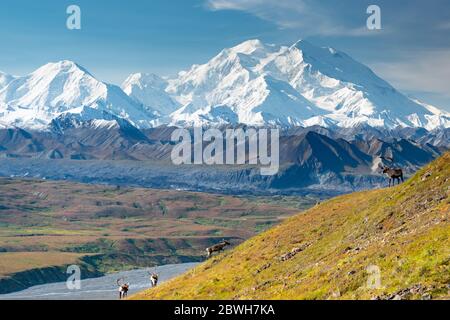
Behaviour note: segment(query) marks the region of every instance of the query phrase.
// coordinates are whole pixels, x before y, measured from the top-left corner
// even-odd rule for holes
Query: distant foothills
[[[62,121],[52,121],[48,131],[38,131],[15,128],[0,129],[0,176],[19,178],[31,178],[57,180],[69,180],[88,183],[105,183],[115,185],[127,185],[232,194],[322,194],[326,197],[349,192],[386,186],[388,182],[381,172],[381,166],[401,167],[407,177],[440,155],[450,147],[450,129],[436,129],[430,132],[422,128],[379,129],[364,125],[353,128],[341,128],[329,129],[318,126],[305,128],[297,127],[282,131],[280,138],[280,168],[275,176],[262,176],[259,167],[254,165],[215,166],[193,165],[174,166],[171,160],[172,144],[171,137],[174,127],[162,127],[147,129],[138,129],[125,120],[110,121],[107,127],[98,125],[99,120],[79,121],[66,119]]]
[[[72,180],[84,182],[229,193],[342,193],[383,186],[387,183],[380,171],[381,166],[402,167],[407,177],[440,155],[450,147],[450,114],[435,107],[408,98],[379,77],[367,67],[337,49],[317,47],[305,41],[299,41],[291,46],[268,45],[256,40],[249,40],[229,49],[225,49],[205,64],[196,65],[172,78],[164,78],[150,74],[134,74],[129,76],[121,87],[99,81],[86,69],[71,61],[51,62],[26,76],[19,77],[0,73],[0,176]],[[259,169],[251,165],[213,167],[197,166],[172,166],[170,156],[173,145],[171,134],[175,127],[200,127],[224,128],[235,127],[277,127],[281,129],[280,148],[280,170],[275,176],[262,177]]]

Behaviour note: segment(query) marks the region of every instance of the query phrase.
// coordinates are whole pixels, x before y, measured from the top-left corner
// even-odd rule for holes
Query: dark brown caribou
[[[227,245],[231,245],[229,241],[223,240],[222,242],[212,246],[206,249],[209,258],[214,252],[219,252],[223,250]]]
[[[124,279],[119,279],[117,280],[117,284],[119,287],[119,299],[121,299],[126,298],[128,293],[130,284],[128,283],[119,283]]]
[[[399,185],[401,179],[401,182],[404,182],[403,174],[403,170],[400,168],[396,168],[394,169],[385,166],[381,167],[383,174],[385,174],[389,179],[389,188],[391,185],[391,180],[393,184],[394,187],[395,183],[395,181],[396,179]]]
[[[379,163],[379,167],[382,171],[382,173],[386,175],[389,179],[389,188],[391,185],[391,180],[393,184],[394,187],[396,179],[399,185],[401,179],[401,182],[404,182],[403,174],[403,170],[400,168],[392,168],[388,166],[385,166],[382,161],[380,165]],[[378,157],[382,160],[390,162],[392,165],[394,162],[394,157],[393,155],[387,156],[379,155]]]

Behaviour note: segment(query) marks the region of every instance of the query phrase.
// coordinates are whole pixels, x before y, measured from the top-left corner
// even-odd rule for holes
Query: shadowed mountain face
[[[82,120],[73,115],[56,118],[47,131],[28,131],[17,128],[0,130],[0,176],[25,176],[118,184],[132,184],[151,187],[170,188],[176,187],[186,189],[233,193],[248,192],[297,192],[303,189],[342,192],[376,187],[385,184],[385,179],[380,172],[380,165],[400,167],[409,175],[438,156],[449,147],[449,129],[430,132],[423,129],[380,130],[369,127],[361,127],[356,130],[345,129],[333,130],[320,127],[296,128],[283,132],[280,138],[280,169],[277,175],[266,177],[261,176],[257,167],[248,165],[240,166],[173,166],[170,157],[173,146],[171,140],[172,126],[141,130],[122,119],[113,117],[107,120]]]
[[[287,149],[282,151],[282,162],[288,162],[295,163],[299,165],[308,165],[315,167],[319,170],[330,170],[336,172],[344,171],[346,167],[350,167],[355,168],[361,165],[368,165],[371,160],[370,157],[359,150],[353,145],[347,141],[342,139],[333,139],[323,135],[311,131],[299,136],[290,136],[284,137],[285,141],[281,141],[281,146]]]

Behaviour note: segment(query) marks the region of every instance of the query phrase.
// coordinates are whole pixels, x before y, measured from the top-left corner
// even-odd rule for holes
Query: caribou
[[[158,283],[158,274],[154,272],[150,273],[150,272],[148,273],[150,277],[151,287],[156,287]]]
[[[391,185],[391,180],[394,187],[395,185],[395,181],[396,179],[399,185],[401,179],[401,182],[404,182],[403,171],[401,168],[392,168],[388,166],[385,166],[382,162],[378,164],[378,165],[384,175],[386,175],[389,179],[389,188]],[[384,156],[380,155],[378,156],[381,160],[385,160],[393,164],[394,162],[394,156]]]
[[[392,180],[392,185],[395,186],[395,181],[396,179],[399,185],[401,179],[401,182],[404,182],[403,174],[403,170],[400,168],[395,168],[395,169],[384,166],[382,167],[381,167],[383,174],[385,174],[389,179],[389,187],[391,187],[391,182]]]
[[[209,257],[215,252],[219,252],[223,250],[227,245],[231,245],[229,241],[223,240],[222,242],[207,248],[206,250],[207,252],[207,257]]]
[[[119,283],[125,279],[118,279],[117,282],[117,284],[119,288],[119,299],[122,299],[127,297],[129,289],[130,284],[128,283],[121,283],[123,284]]]

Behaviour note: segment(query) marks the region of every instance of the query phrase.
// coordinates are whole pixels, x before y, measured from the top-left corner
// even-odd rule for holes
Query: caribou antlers
[[[223,250],[227,245],[231,245],[229,241],[223,240],[221,243],[217,244],[206,249],[207,253],[208,258],[209,257],[215,252],[219,252]]]
[[[396,179],[399,185],[401,179],[401,182],[404,182],[403,171],[401,168],[394,169],[387,167],[383,167],[382,169],[383,174],[387,175],[387,176],[389,179],[389,188],[391,185],[391,180],[393,184],[394,187],[395,183],[395,181]]]
[[[158,283],[158,275],[155,270],[155,272],[147,272],[150,277],[151,285],[152,287],[156,287]]]
[[[119,288],[119,299],[122,299],[127,297],[128,292],[130,284],[128,283],[121,283],[123,284],[119,283],[125,279],[122,278],[120,278],[116,281]]]
[[[378,164],[378,165],[384,175],[385,174],[389,179],[389,188],[391,185],[391,181],[394,187],[395,183],[396,179],[399,185],[400,183],[401,182],[399,181],[404,182],[403,170],[400,168],[391,168],[381,163]],[[378,157],[382,160],[386,160],[392,163],[394,163],[394,159],[392,155],[392,157],[384,156],[379,155]]]

